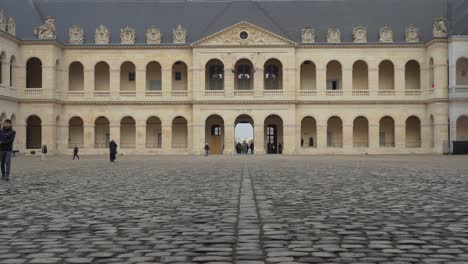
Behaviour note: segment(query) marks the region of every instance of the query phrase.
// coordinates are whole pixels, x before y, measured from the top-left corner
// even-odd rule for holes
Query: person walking
[[[252,156],[254,153],[254,143],[253,140],[250,144],[250,148]]]
[[[0,150],[1,172],[1,179],[4,180],[9,181],[10,177],[11,159],[13,151],[13,144],[15,139],[16,133],[12,128],[11,120],[8,119],[4,121],[3,127],[0,131]]]
[[[75,160],[75,156],[79,161],[80,157],[78,155],[79,149],[75,144],[73,151],[74,155],[73,156],[73,160]]]
[[[283,149],[282,151],[282,145],[280,142],[278,145],[278,153],[281,154],[282,154]]]
[[[114,140],[111,140],[109,144],[110,158],[110,162],[115,162],[116,158],[117,150],[118,146]]]
[[[248,146],[246,142],[244,141],[242,145],[242,154],[244,155],[248,153]]]
[[[204,156],[207,157],[209,154],[210,147],[209,146],[207,142],[206,141],[205,146],[204,148],[205,152]]]
[[[41,152],[42,156],[41,160],[46,160],[47,152],[48,152],[47,147],[48,146],[44,144],[41,149]]]

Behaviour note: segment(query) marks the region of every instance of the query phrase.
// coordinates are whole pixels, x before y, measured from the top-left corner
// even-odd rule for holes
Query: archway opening
[[[237,61],[234,68],[235,70],[235,90],[252,90],[253,88],[254,77],[253,72],[253,65],[251,61],[247,59],[242,59],[238,61]]]
[[[339,61],[334,60],[330,61],[327,65],[326,74],[327,87],[325,88],[328,90],[342,90],[342,67]]]
[[[458,118],[456,124],[456,140],[459,141],[468,141],[468,116],[464,115]]]
[[[206,64],[205,71],[205,89],[208,90],[224,90],[224,66],[222,62],[220,60],[216,59],[212,59]]]
[[[179,117],[174,118],[172,122],[172,148],[187,148],[188,146],[188,124],[187,120],[183,117],[179,116]]]
[[[36,58],[31,58],[27,61],[26,70],[26,88],[42,88],[42,63],[40,59]]]
[[[388,60],[383,60],[379,65],[379,90],[395,90],[394,85],[394,66],[392,62]]]
[[[6,69],[3,68],[6,67],[7,63],[6,59],[7,59],[6,55],[3,51],[0,55],[0,84],[5,85],[7,79],[6,76],[4,76],[6,73]]]
[[[277,115],[270,115],[265,119],[264,124],[264,138],[266,139],[265,144],[265,153],[270,154],[282,154],[284,149],[283,134],[283,122],[282,118]]]
[[[83,65],[79,62],[73,62],[69,67],[69,91],[83,91],[84,89],[84,69]]]
[[[236,118],[234,125],[235,125],[235,149],[237,154],[241,154],[242,152],[242,147],[244,143],[249,144],[249,148],[252,143],[254,143],[254,122],[252,118],[250,116],[246,115],[241,115]]]
[[[327,146],[333,148],[342,148],[343,146],[343,126],[341,118],[334,116],[330,118],[329,117],[327,124]]]
[[[280,61],[276,59],[270,59],[264,63],[264,89],[267,90],[280,90],[283,88],[282,77],[282,65]]]
[[[135,119],[129,116],[123,118],[122,119],[120,123],[120,142],[121,148],[127,148],[131,149],[136,147],[136,124]]]
[[[368,66],[366,62],[361,60],[357,61],[353,64],[353,90],[367,90],[369,89],[368,84]]]
[[[82,148],[84,145],[84,123],[81,117],[72,117],[69,121],[69,142],[68,146],[69,148],[73,148],[75,146]]]
[[[205,124],[205,141],[210,147],[210,153],[215,154],[222,154],[224,149],[224,122],[223,118],[218,115],[211,115],[206,119]]]
[[[468,85],[468,58],[459,58],[456,63],[456,85]]]
[[[153,117],[148,118],[146,122],[146,147],[149,148],[161,148],[162,146],[162,124],[161,119],[155,116],[151,116]]]
[[[26,134],[26,148],[29,149],[40,149],[42,145],[42,123],[41,119],[37,116],[35,115],[31,115],[33,116],[28,117],[27,121]]]
[[[136,69],[135,64],[129,61],[127,61],[123,63],[122,64],[120,68],[120,90],[123,91],[135,91],[136,89]]]
[[[420,120],[419,118],[415,116],[410,116],[406,121],[406,147],[414,148],[421,147],[421,125]]]
[[[107,148],[109,147],[110,137],[110,124],[109,120],[105,117],[98,117],[95,121],[95,148],[101,149],[103,148]]]
[[[301,124],[301,136],[300,143],[301,147],[306,148],[313,148],[317,147],[317,125],[316,120],[312,117],[306,117],[302,119]]]
[[[187,65],[183,62],[182,61],[178,61],[173,64],[172,69],[173,80],[172,85],[172,89],[175,90],[181,90],[186,91],[188,88],[188,69]]]
[[[394,147],[395,145],[395,126],[393,118],[389,117],[390,116],[385,116],[380,120],[379,125],[379,143],[380,147]]]
[[[414,60],[411,60],[406,63],[405,68],[405,89],[408,90],[419,90],[421,89],[420,84],[420,66],[418,62]]]
[[[369,123],[366,117],[360,116],[355,119],[353,123],[353,146],[357,148],[365,148],[369,147]]]
[[[309,60],[305,61],[301,64],[300,78],[301,82],[300,87],[301,90],[316,90],[316,67],[315,65],[312,61]]]
[[[162,69],[161,65],[157,62],[155,61],[151,61],[153,62],[148,63],[146,67],[146,82],[147,82],[146,86],[146,90],[149,91],[161,91],[162,89]]]
[[[95,73],[94,71],[95,77],[95,91],[109,91],[110,89],[110,69],[109,65],[105,62],[100,62],[95,65]]]

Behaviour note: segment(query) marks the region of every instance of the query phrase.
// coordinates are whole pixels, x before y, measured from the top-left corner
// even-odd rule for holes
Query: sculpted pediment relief
[[[241,22],[236,24],[193,43],[194,46],[214,46],[212,45],[221,46],[269,46],[273,45],[284,46],[288,46],[295,45],[295,43],[285,38],[247,22]]]

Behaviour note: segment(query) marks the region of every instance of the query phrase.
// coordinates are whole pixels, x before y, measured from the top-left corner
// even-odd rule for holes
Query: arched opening
[[[468,85],[468,58],[466,58],[462,57],[464,58],[459,58],[456,63],[456,85]]]
[[[68,147],[71,148],[75,146],[82,148],[84,145],[84,123],[81,117],[72,117],[69,121],[69,143]]]
[[[26,148],[29,149],[40,149],[42,146],[42,123],[41,119],[37,116],[35,115],[31,115],[33,116],[28,117],[27,121],[26,134]]]
[[[15,68],[16,66],[16,59],[13,55],[10,59],[10,66],[9,64],[10,70],[9,83],[12,88],[14,85]]]
[[[172,122],[172,148],[187,148],[188,146],[188,123],[186,119],[183,117],[179,116],[175,118],[174,118]]]
[[[393,118],[388,116],[385,116],[380,120],[379,125],[379,143],[380,147],[394,147],[395,145],[395,127]]]
[[[31,58],[27,61],[26,70],[26,88],[42,88],[42,63],[40,59],[33,57],[35,58]]]
[[[157,62],[155,61],[151,61],[153,62],[148,63],[146,67],[146,82],[147,82],[146,86],[146,90],[149,91],[161,91],[162,89],[162,69],[161,65]]]
[[[58,60],[57,59],[55,64],[54,79],[54,88],[56,91],[60,91],[62,69],[61,68],[60,61]]]
[[[433,148],[435,147],[435,124],[433,115],[431,115],[430,118],[430,147]]]
[[[456,126],[456,140],[459,141],[468,141],[468,116],[464,115],[462,115],[457,119]]]
[[[69,91],[84,91],[84,69],[83,65],[79,62],[74,62],[70,64],[69,69]]]
[[[1,113],[0,118],[0,127],[3,127],[3,124],[4,122],[7,118],[5,113]]]
[[[120,142],[121,148],[135,148],[136,146],[136,124],[135,119],[129,116],[127,116],[123,118],[122,119],[120,123]]]
[[[182,61],[178,61],[173,64],[172,68],[173,80],[172,87],[173,85],[173,90],[184,90],[184,91],[188,89],[188,69],[187,65],[183,62]]]
[[[242,146],[245,144],[249,144],[249,147],[253,142],[254,144],[254,122],[252,118],[248,115],[242,114],[244,115],[241,115],[236,118],[234,123],[235,127],[235,146],[236,152],[237,154],[241,154],[242,150]]]
[[[120,90],[123,91],[136,91],[136,84],[135,86],[136,80],[136,70],[135,66],[132,62],[128,61],[127,61],[123,63],[122,64],[120,68]]]
[[[100,62],[95,65],[95,91],[109,91],[110,89],[110,69],[109,65],[105,62]]]
[[[411,60],[406,63],[405,68],[405,89],[408,90],[419,90],[421,89],[420,84],[420,66],[418,62],[414,60]]]
[[[327,64],[326,74],[327,84],[327,90],[342,90],[342,67],[341,65],[338,61],[335,60],[331,61]]]
[[[429,83],[431,86],[431,88],[435,88],[435,82],[434,75],[435,77],[434,70],[434,62],[433,58],[430,58],[429,65]]]
[[[146,147],[149,148],[161,148],[162,146],[162,124],[161,120],[157,117],[155,116],[151,116],[153,117],[148,118],[146,122]]]
[[[420,120],[419,118],[415,116],[410,116],[406,121],[406,147],[414,148],[417,147],[421,147],[421,127]]]
[[[253,70],[254,69],[253,65],[251,61],[247,59],[242,59],[238,61],[237,61],[235,65],[235,90],[252,90],[253,88],[253,83],[254,79]]]
[[[379,65],[379,90],[395,90],[394,85],[394,66],[392,62],[388,60],[383,60]]]
[[[11,122],[12,122],[12,126],[15,126],[16,124],[16,117],[13,113],[10,118]]]
[[[270,59],[265,62],[264,67],[264,89],[269,90],[282,90],[283,86],[282,77],[282,65],[280,61],[276,59]]]
[[[368,84],[368,66],[366,62],[361,60],[357,61],[353,64],[353,90],[367,90],[369,89]]]
[[[283,122],[282,118],[277,115],[270,115],[265,119],[264,124],[264,138],[266,138],[265,147],[265,152],[269,154],[282,154],[284,145],[283,144]]]
[[[213,59],[207,62],[205,69],[205,89],[208,90],[224,90],[224,66],[222,62],[217,59]]]
[[[55,148],[57,151],[59,148],[59,146],[60,142],[57,142],[60,134],[60,128],[61,124],[59,115],[57,115],[55,119],[55,124],[53,132],[53,137],[55,140],[56,141]],[[67,146],[62,146],[65,147]]]
[[[110,124],[109,120],[105,117],[100,116],[102,117],[98,117],[95,121],[95,148],[100,148],[100,149],[109,147],[110,137]]]
[[[342,148],[343,146],[343,126],[341,118],[335,116],[330,118],[329,118],[327,122],[327,145],[328,147],[337,148]]]
[[[218,115],[211,115],[206,119],[205,124],[205,142],[209,144],[210,148],[210,153],[215,154],[222,154],[224,149],[224,122],[223,118]]]
[[[4,76],[6,73],[6,69],[4,69],[5,66],[3,65],[6,65],[7,59],[6,55],[3,51],[0,55],[0,84],[5,85],[5,83],[7,80],[6,76]]]
[[[301,82],[300,87],[301,90],[316,90],[316,67],[315,65],[312,61],[309,60],[302,62],[301,67],[300,78]]]
[[[301,147],[306,148],[313,148],[317,147],[317,124],[316,120],[312,117],[308,116],[309,117],[304,117],[301,122],[301,136],[300,143]]]
[[[362,116],[355,118],[353,124],[353,146],[357,148],[365,148],[369,147],[369,123],[367,118]]]

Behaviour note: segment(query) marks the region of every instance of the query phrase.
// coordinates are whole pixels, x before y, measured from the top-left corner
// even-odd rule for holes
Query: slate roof
[[[326,43],[326,34],[329,27],[335,25],[341,30],[342,42],[352,42],[352,26],[363,25],[368,27],[368,43],[378,42],[380,27],[388,23],[394,30],[394,42],[405,42],[405,27],[410,24],[415,24],[419,30],[421,41],[426,42],[432,40],[433,21],[435,17],[447,17],[453,28],[449,28],[451,34],[468,34],[468,0],[38,0],[0,0],[0,6],[7,15],[14,16],[17,24],[17,36],[21,39],[28,40],[37,39],[33,34],[33,28],[42,24],[45,16],[54,16],[57,29],[57,41],[68,44],[68,30],[73,24],[83,28],[85,33],[85,44],[94,44],[95,29],[101,24],[107,26],[111,34],[111,44],[120,44],[120,28],[128,26],[135,28],[137,44],[145,44],[146,40],[145,33],[148,26],[155,25],[162,31],[162,44],[172,44],[172,29],[180,24],[187,29],[187,42],[191,43],[241,21],[249,22],[300,44],[300,31],[305,26],[312,26],[316,31],[316,43]]]

